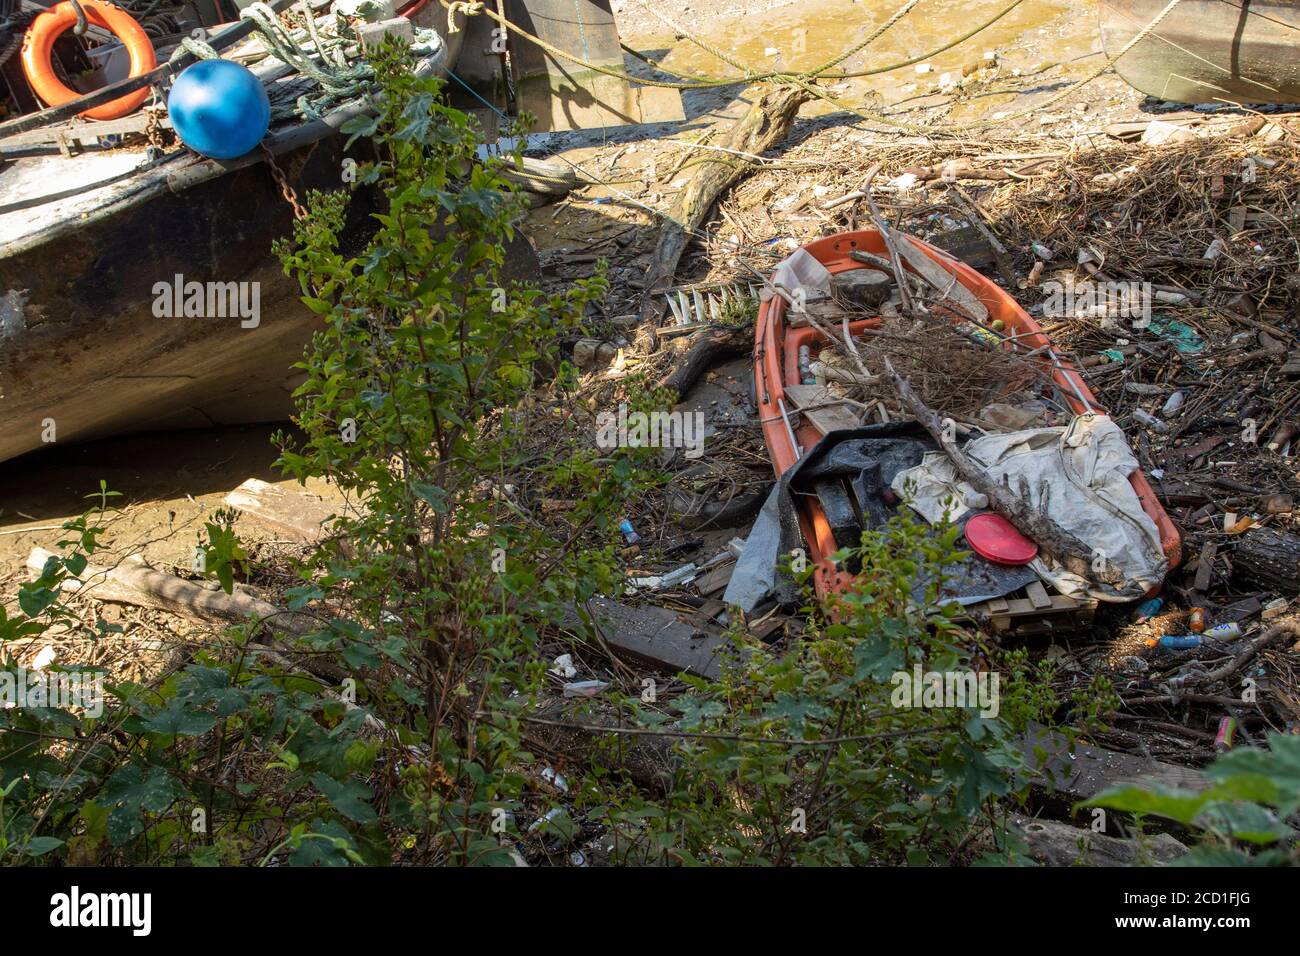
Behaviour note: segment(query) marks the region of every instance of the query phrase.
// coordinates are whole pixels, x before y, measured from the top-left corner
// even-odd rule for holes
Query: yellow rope
[[[687,40],[724,62],[742,71],[745,75],[745,79],[752,78],[756,72],[717,48],[680,27],[667,16],[649,5],[642,0],[633,0],[637,5],[651,14]],[[918,0],[909,0],[911,4]]]
[[[526,31],[497,12],[485,6],[480,12],[554,56],[567,60],[592,71],[641,85],[683,90],[724,86],[768,80],[786,81],[793,75],[816,78],[814,73],[792,74],[781,71],[754,71],[711,45],[676,26],[656,11],[652,11],[676,31],[711,54],[745,72],[744,76],[699,78],[692,82],[678,82],[637,77],[626,72],[590,62],[557,47]],[[871,36],[850,50],[831,61],[832,66],[866,47],[902,17],[918,0],[909,1]],[[929,56],[954,46],[1003,16],[1025,0],[1014,0],[1010,5],[980,27],[955,41],[923,56]],[[680,75],[689,75],[666,69],[635,51],[628,51],[657,69]],[[829,74],[829,78],[840,79],[858,73]],[[447,0],[438,0],[444,7],[450,9],[452,3]],[[904,66],[917,61],[912,60],[899,64]]]
[[[909,13],[919,0],[909,0],[900,8],[874,32],[858,44],[835,58],[818,67],[803,74],[804,78],[818,77],[835,66],[864,49],[886,32],[897,22]]]
[[[1113,56],[1087,76],[1044,101],[1020,111],[994,119],[975,120],[966,123],[941,125],[909,123],[892,119],[885,113],[873,110],[865,111],[843,104],[825,90],[799,77],[789,79],[819,98],[864,120],[877,122],[910,132],[932,135],[947,135],[1004,123],[1040,112],[1072,95],[1101,75],[1153,31],[1173,10],[1182,0],[1171,0],[1168,4],[1140,31]]]
[[[447,9],[447,22],[448,34],[458,33],[460,28],[455,24],[455,14],[459,12],[468,17],[481,13],[485,5],[479,0],[451,0],[449,4],[444,4]]]
[[[1100,76],[1156,28],[1182,0],[1172,0],[1115,55],[1087,76],[1041,103],[1003,117],[942,126],[909,123],[892,119],[882,111],[864,111],[844,104],[816,85],[816,79],[840,79],[876,75],[920,62],[954,47],[986,29],[1020,5],[1025,0],[1014,0],[988,20],[955,39],[933,50],[906,60],[863,71],[830,73],[825,71],[865,48],[909,12],[919,0],[908,0],[882,26],[860,43],[814,70],[796,74],[775,71],[757,72],[674,24],[669,18],[647,7],[656,16],[696,45],[745,73],[742,77],[699,78],[691,82],[677,82],[636,77],[627,73],[590,62],[559,48],[524,30],[494,10],[483,6],[477,11],[468,8],[467,13],[481,12],[554,56],[565,59],[587,69],[637,84],[683,90],[771,80],[800,86],[819,98],[858,117],[908,131],[932,134],[945,134],[1001,124],[1039,112],[1063,100]],[[654,68],[683,75],[680,71],[668,70],[643,55],[624,47]],[[449,12],[455,7],[468,5],[438,0]]]

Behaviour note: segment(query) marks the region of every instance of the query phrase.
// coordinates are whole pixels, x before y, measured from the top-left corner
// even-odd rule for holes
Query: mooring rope
[[[265,2],[256,2],[241,10],[240,19],[251,21],[269,56],[290,66],[300,77],[269,85],[268,94],[273,99],[272,118],[279,119],[299,116],[317,120],[332,106],[370,94],[374,73],[369,63],[361,57],[350,63],[344,51],[358,41],[355,37],[343,35],[324,35],[309,10],[304,16],[305,28],[290,30]],[[219,58],[220,54],[205,40],[187,35],[172,56],[173,60],[187,52],[201,59]],[[413,49],[418,55],[430,55],[443,45],[435,30],[416,27]],[[293,91],[304,81],[313,83],[319,92],[309,90],[294,96]]]
[[[487,16],[551,54],[593,71],[640,85],[686,90],[767,81],[796,85],[839,108],[865,119],[907,131],[931,134],[949,134],[1000,124],[1037,113],[1063,100],[1102,75],[1160,25],[1182,0],[1172,0],[1118,52],[1087,76],[1044,101],[1026,109],[994,119],[979,120],[958,124],[919,124],[896,120],[879,110],[863,110],[846,105],[815,84],[818,79],[845,79],[880,74],[920,62],[954,47],[980,33],[1018,7],[1025,0],[1014,0],[989,19],[962,35],[928,52],[899,62],[860,71],[826,72],[862,50],[910,12],[919,0],[909,0],[864,40],[815,69],[796,73],[785,71],[757,71],[679,26],[664,14],[646,5],[644,0],[635,0],[638,4],[690,42],[742,72],[743,76],[727,77],[695,76],[671,69],[625,46],[625,50],[659,71],[692,78],[684,82],[639,77],[589,61],[561,49],[530,33],[486,6],[476,12]],[[449,10],[454,0],[439,0]]]

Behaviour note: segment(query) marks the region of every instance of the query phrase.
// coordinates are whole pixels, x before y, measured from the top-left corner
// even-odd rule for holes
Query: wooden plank
[[[1026,594],[1033,607],[1037,609],[1052,608],[1052,602],[1045,589],[1041,581],[1034,581],[1026,586]]]
[[[734,571],[736,563],[734,559],[723,562],[717,566],[708,570],[697,577],[695,581],[696,588],[702,596],[708,597],[720,591],[726,587]]]
[[[718,599],[708,599],[689,617],[689,623],[696,628],[710,628],[716,626],[716,617],[727,609],[724,602]]]
[[[997,253],[987,238],[975,227],[969,226],[948,230],[933,237],[929,240],[931,244],[980,271],[985,271],[997,265]]]
[[[784,635],[784,629],[790,618],[780,614],[774,614],[748,629],[750,635],[766,643],[776,640]]]
[[[1199,556],[1194,578],[1193,588],[1197,591],[1204,592],[1208,590],[1210,585],[1214,562],[1217,555],[1217,544],[1213,542],[1206,542]]]
[[[630,607],[604,598],[593,598],[590,605],[599,626],[601,639],[620,657],[670,673],[688,672],[711,679],[717,678],[720,673],[719,657],[726,643],[722,637],[705,633],[679,620],[676,614],[663,608],[652,606]],[[569,620],[577,622],[574,614]]]
[[[911,238],[895,230],[894,234],[900,254],[908,266],[939,292],[943,293],[978,322],[983,323],[989,319],[989,310],[978,297],[958,281],[957,277],[931,258],[917,246]]]
[[[817,385],[792,384],[783,386],[784,394],[797,409],[824,435],[836,430],[857,428],[861,426],[861,420],[851,408],[825,386]]]
[[[1081,626],[1091,621],[1097,604],[1095,600],[1080,601],[1061,594],[1047,595],[1044,589],[1042,596],[1048,598],[1047,603],[1040,606],[1025,598],[996,598],[971,606],[969,610],[976,615],[986,614],[994,632],[1000,634],[1013,632],[1022,636],[1067,631]]]

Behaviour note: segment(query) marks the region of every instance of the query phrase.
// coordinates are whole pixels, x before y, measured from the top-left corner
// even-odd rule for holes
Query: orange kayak
[[[785,394],[785,386],[800,384],[799,347],[808,346],[815,357],[825,342],[822,334],[808,326],[789,326],[786,321],[787,302],[778,295],[761,304],[756,327],[754,370],[759,413],[769,454],[778,479],[821,441],[823,434],[804,416],[797,416]],[[989,312],[990,320],[1002,320],[1004,332],[1030,350],[1042,348],[1035,360],[1041,361],[1074,414],[1094,413],[1105,414],[1072,361],[1053,352],[1049,337],[1009,294],[978,272],[940,250],[913,238],[919,248],[982,302]],[[814,581],[819,595],[846,589],[854,576],[836,568],[830,557],[842,547],[857,542],[836,542],[823,509],[815,498],[800,496],[797,505],[800,526],[814,569]],[[887,257],[887,247],[877,230],[871,229],[825,237],[802,248],[833,275],[868,266],[852,258],[854,250]],[[1144,510],[1159,530],[1161,545],[1172,570],[1181,560],[1181,537],[1142,472],[1136,469],[1128,478]],[[849,324],[852,334],[858,335],[880,326],[884,320],[876,316]]]

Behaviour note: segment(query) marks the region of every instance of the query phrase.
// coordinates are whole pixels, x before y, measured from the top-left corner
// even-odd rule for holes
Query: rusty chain
[[[275,182],[279,188],[282,196],[291,206],[296,220],[304,220],[308,214],[306,209],[302,206],[296,193],[283,172],[276,162],[273,152],[263,144],[261,148],[264,154],[267,165]]]

